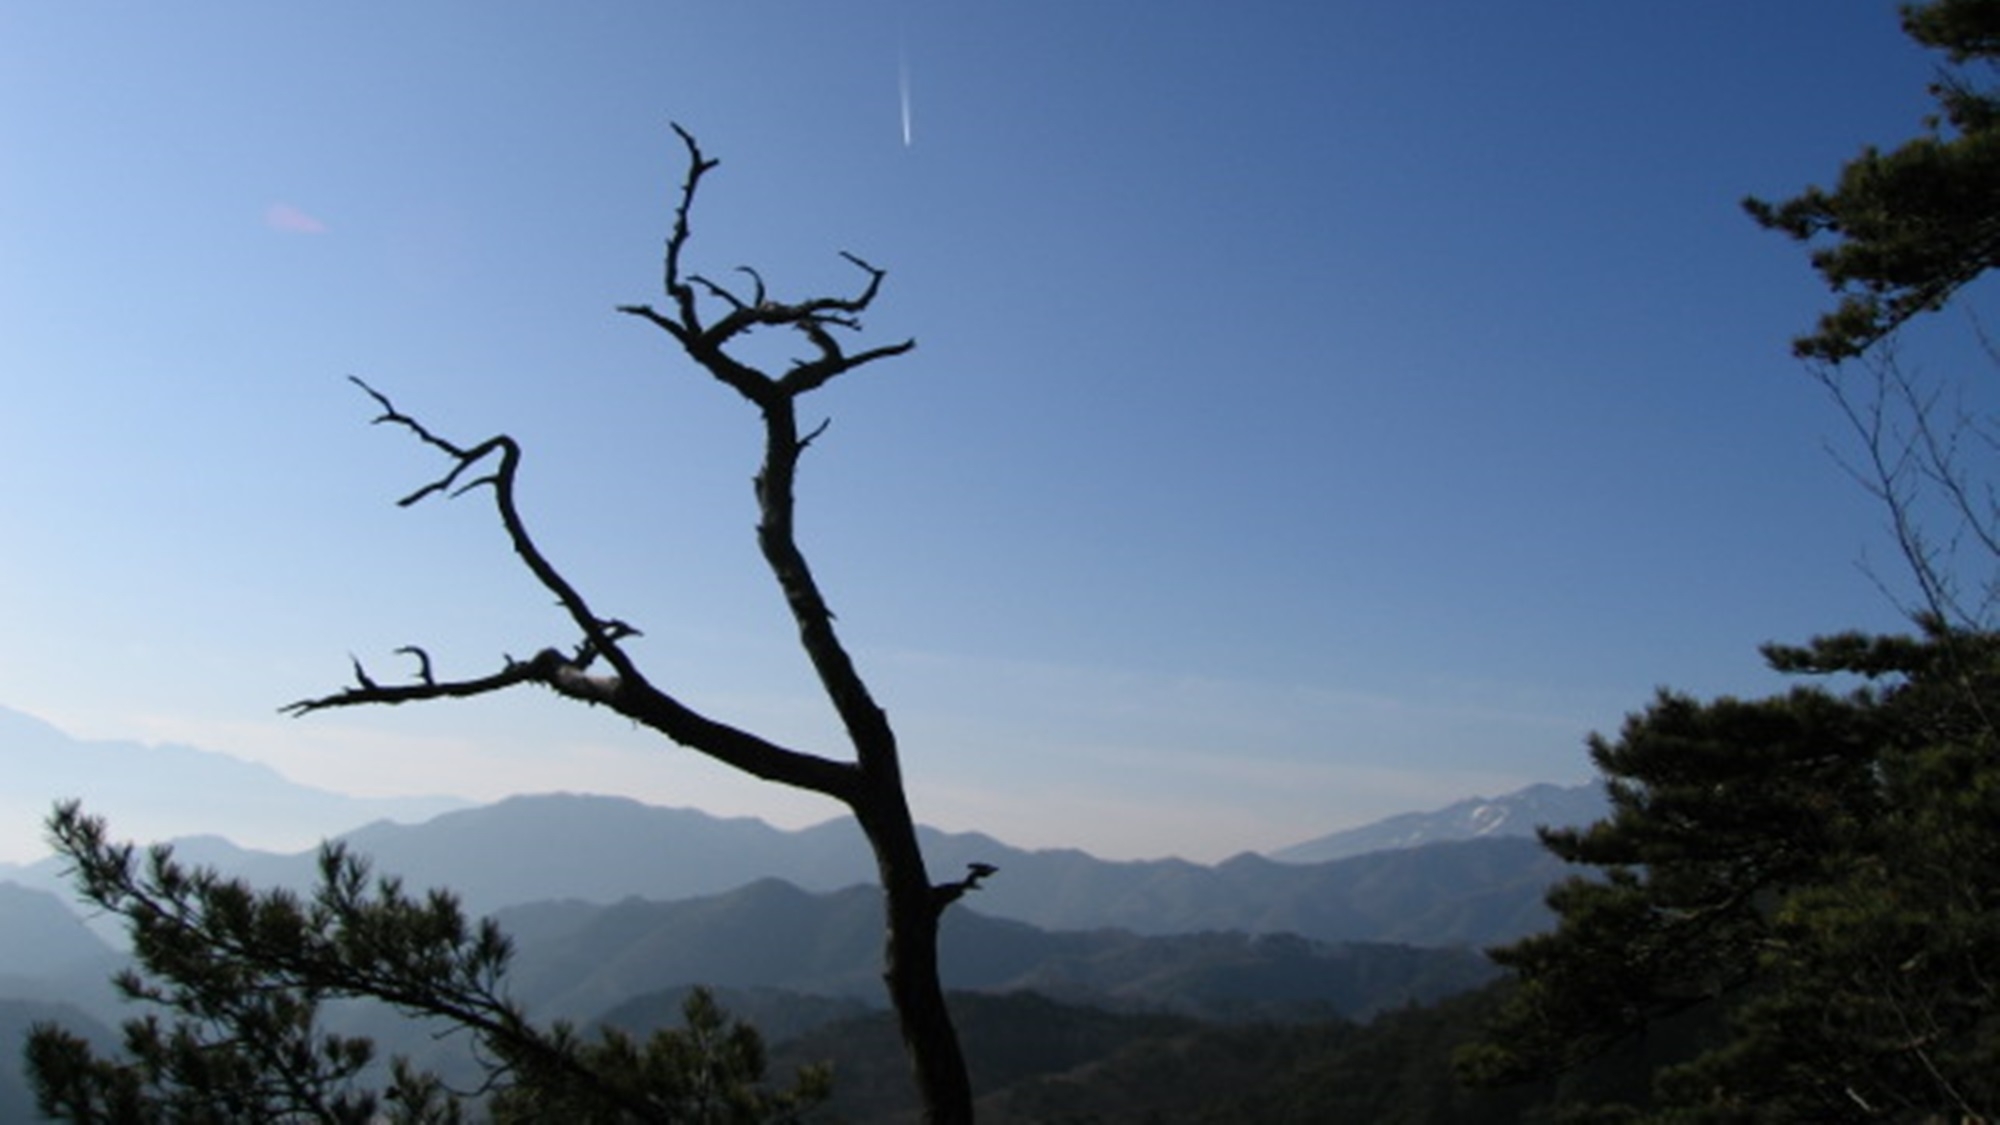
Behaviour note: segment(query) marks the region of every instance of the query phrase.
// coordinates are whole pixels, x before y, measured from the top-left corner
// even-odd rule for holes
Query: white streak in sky
[[[900,100],[902,141],[906,148],[912,145],[913,139],[910,79],[906,45],[899,43],[899,92]]]

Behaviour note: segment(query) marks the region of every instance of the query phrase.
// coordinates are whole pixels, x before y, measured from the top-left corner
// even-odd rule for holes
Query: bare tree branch
[[[431,684],[435,683],[430,657],[426,651],[418,646],[411,645],[401,647],[395,650],[399,654],[407,654],[415,656],[419,662],[419,679],[426,684]]]
[[[1808,369],[1827,392],[1855,439],[1856,455],[1833,451],[1838,463],[1882,507],[1893,542],[1916,589],[1916,605],[1896,595],[1882,575],[1870,573],[1880,587],[1906,612],[1961,629],[1980,630],[1992,626],[2000,594],[2000,499],[1995,498],[1992,479],[2000,438],[1996,425],[1945,399],[1946,387],[1923,377],[1903,363],[1891,338],[1867,355],[1863,367],[1814,364]]]
[[[435,435],[414,418],[398,411],[387,397],[358,378],[349,377],[384,408],[374,423],[399,425],[416,435],[421,441],[448,454],[455,462],[448,473],[398,501],[400,506],[409,506],[437,492],[457,496],[482,486],[491,487],[502,523],[516,552],[539,582],[551,592],[582,632],[592,651],[603,655],[621,676],[639,682],[637,670],[605,627],[605,622],[592,612],[579,591],[547,560],[530,536],[515,504],[515,481],[521,457],[519,445],[508,435],[497,435],[467,449]],[[459,485],[459,480],[472,467],[497,451],[500,461],[492,473]]]
[[[683,183],[665,253],[663,291],[676,303],[682,324],[686,325],[690,334],[697,337],[703,334],[693,290],[681,280],[681,258],[690,234],[689,215],[703,177],[717,166],[718,162],[704,157],[695,138],[677,122],[671,126],[683,143],[688,155],[688,173]]]
[[[541,551],[527,529],[515,503],[515,480],[521,458],[518,444],[504,434],[467,447],[438,436],[413,417],[399,411],[387,397],[358,378],[352,380],[383,408],[375,422],[397,425],[452,459],[452,467],[442,476],[398,501],[405,507],[433,494],[460,495],[479,487],[491,487],[503,527],[516,553],[539,582],[554,595],[583,636],[571,655],[548,647],[526,662],[508,658],[499,672],[456,680],[437,680],[429,654],[410,645],[400,650],[419,657],[418,681],[400,685],[378,685],[355,659],[355,685],[327,695],[297,701],[281,709],[295,717],[332,708],[479,696],[525,683],[538,684],[571,699],[611,709],[680,743],[759,777],[847,800],[855,784],[854,767],[783,747],[696,712],[648,682],[620,643],[641,633],[623,620],[601,617]],[[470,468],[497,453],[499,465],[489,474],[460,484]],[[611,666],[611,675],[592,675],[588,669],[600,659]]]
[[[684,272],[683,256],[691,234],[689,216],[703,177],[719,163],[703,155],[695,139],[677,124],[673,127],[687,149],[689,173],[683,181],[665,254],[663,289],[674,311],[670,315],[645,304],[618,306],[618,311],[647,320],[672,336],[698,365],[762,409],[781,396],[796,396],[817,388],[845,372],[914,349],[914,339],[872,348],[848,357],[827,329],[860,330],[859,314],[867,310],[880,291],[887,272],[844,250],[840,255],[865,273],[867,279],[859,292],[848,297],[819,297],[789,304],[771,300],[763,277],[749,266],[735,267],[752,279],[754,290],[749,301],[702,275]],[[727,354],[726,346],[759,328],[792,328],[804,334],[815,350],[814,358],[796,361],[784,377],[776,380]],[[728,307],[712,325],[703,321],[699,299],[704,293]]]

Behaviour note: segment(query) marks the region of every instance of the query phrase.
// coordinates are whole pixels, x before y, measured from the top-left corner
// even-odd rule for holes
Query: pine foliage
[[[1666,1027],[1687,1039],[1654,1082],[1652,1120],[1795,1122],[1993,1119],[2000,1105],[2000,834],[2000,637],[1934,628],[1922,638],[1841,636],[1767,654],[1780,670],[1859,682],[1848,691],[1813,685],[1766,699],[1699,701],[1668,693],[1591,751],[1611,788],[1613,815],[1584,830],[1546,833],[1545,844],[1564,859],[1599,869],[1552,891],[1557,929],[1493,952],[1521,981],[1483,1043],[1461,1054],[1461,1070],[1479,1081],[1498,1083],[1562,1072]]]
[[[57,1120],[115,1125],[249,1125],[253,1123],[448,1125],[486,1115],[496,1122],[691,1122],[714,1125],[791,1122],[827,1096],[829,1073],[809,1067],[789,1089],[765,1086],[763,1046],[754,1029],[730,1021],[700,989],[684,1006],[685,1029],[661,1031],[642,1043],[612,1029],[588,1039],[566,1024],[538,1027],[508,996],[504,982],[512,945],[489,919],[471,924],[450,892],[407,893],[394,877],[371,878],[367,863],[335,843],[321,849],[318,883],[309,894],[254,888],[208,869],[183,867],[163,845],[145,852],[108,840],[104,823],[69,803],[57,809],[50,835],[85,901],[125,921],[136,965],[115,979],[121,993],[147,1010],[124,1024],[121,1057],[100,1057],[86,1040],[53,1024],[38,1025],[29,1036],[27,1062],[41,1112]],[[481,1088],[462,1092],[400,1058],[381,1061],[371,1040],[326,1030],[323,1005],[350,998],[377,1001],[468,1039],[488,1072]]]
[[[2000,262],[2000,90],[1979,83],[2000,61],[2000,0],[1933,0],[1903,8],[1903,28],[1915,41],[1944,53],[1949,63],[1930,88],[1939,110],[1925,122],[1925,132],[1886,152],[1870,146],[1845,165],[1834,188],[1812,187],[1779,204],[1752,198],[1744,206],[1760,224],[1804,242],[1818,241],[1812,264],[1841,299],[1812,332],[1793,341],[1799,356],[1835,362],[1858,356],[1915,315],[1942,307],[1955,293]]]

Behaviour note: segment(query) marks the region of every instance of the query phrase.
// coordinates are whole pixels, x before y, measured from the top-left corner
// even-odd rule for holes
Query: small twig
[[[736,312],[753,312],[762,303],[761,299],[751,302],[745,302],[726,288],[701,275],[690,275],[689,282],[700,287],[714,297],[725,302]]]
[[[393,650],[399,654],[407,654],[415,656],[419,662],[419,668],[418,675],[421,682],[428,685],[435,685],[431,661],[427,652],[420,647],[413,645],[406,645]]]

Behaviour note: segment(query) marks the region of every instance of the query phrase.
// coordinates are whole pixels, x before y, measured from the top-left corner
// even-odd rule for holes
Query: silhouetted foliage
[[[1837,406],[1859,452],[1842,455],[1843,467],[1883,506],[1896,547],[1916,587],[1914,599],[1897,592],[1902,584],[1875,577],[1908,613],[1941,619],[1964,631],[1991,630],[2000,607],[2000,494],[1992,485],[2000,469],[2000,436],[1990,404],[1990,370],[1982,380],[1964,372],[1934,373],[1904,362],[1895,339],[1902,325],[1943,305],[2000,262],[2000,93],[1974,80],[2000,64],[2000,0],[1931,0],[1902,7],[1904,29],[1915,41],[1944,53],[1950,64],[1931,87],[1940,108],[1922,135],[1886,153],[1870,147],[1845,165],[1835,189],[1811,188],[1782,204],[1750,199],[1744,204],[1758,223],[1812,244],[1811,264],[1842,299],[1794,348]],[[2000,351],[1975,314],[1974,332],[1989,361],[2000,366]]]
[[[1491,1083],[1554,1074],[1646,1033],[1671,1033],[1677,1055],[1656,1076],[1651,1120],[1836,1121],[1990,1118],[2000,1105],[2000,881],[2000,739],[1992,718],[2000,696],[2000,636],[1950,633],[1939,624],[1923,637],[1838,636],[1766,651],[1774,668],[1795,674],[1868,680],[1846,693],[1811,685],[1769,699],[1700,701],[1665,692],[1614,739],[1593,739],[1592,755],[1609,782],[1614,814],[1586,830],[1545,833],[1545,843],[1562,858],[1601,869],[1551,892],[1559,928],[1493,952],[1521,981],[1484,1043],[1463,1056],[1465,1073]]]
[[[512,945],[491,922],[469,923],[449,892],[409,896],[394,878],[371,879],[366,863],[334,844],[321,849],[319,882],[309,895],[257,890],[207,869],[182,867],[162,845],[139,857],[130,845],[109,842],[102,821],[84,816],[72,802],[51,817],[51,837],[85,901],[125,921],[137,964],[116,978],[121,993],[150,1010],[124,1023],[122,1054],[102,1056],[87,1040],[51,1023],[38,1024],[28,1037],[27,1058],[40,1110],[56,1119],[112,1125],[225,1125],[278,1122],[449,1124],[483,1113],[495,1122],[566,1121],[597,1123],[680,1121],[724,1125],[789,1122],[827,1096],[829,1074],[810,1067],[786,1090],[765,1086],[763,1045],[753,1028],[731,1022],[699,989],[685,1002],[685,1028],[662,1030],[642,1043],[611,1029],[587,1040],[564,1023],[539,1028],[508,997],[503,983]],[[370,999],[469,1039],[488,1074],[481,1089],[463,1093],[401,1059],[378,1060],[372,1040],[328,1031],[320,1016],[325,1002]]]
[[[1960,289],[2000,262],[2000,95],[1973,82],[1971,67],[1991,68],[2000,56],[2000,3],[1995,0],[1932,0],[1903,7],[1903,28],[1915,41],[1944,52],[1952,64],[1931,87],[1940,111],[1928,121],[1925,133],[1886,153],[1870,146],[1844,166],[1835,189],[1812,188],[1778,204],[1752,198],[1744,205],[1759,223],[1803,241],[1831,238],[1812,252],[1812,264],[1842,299],[1794,348],[1800,356],[1836,362],[1858,356],[1912,317],[1941,307]]]
[[[1028,994],[953,994],[954,1008],[966,1037],[981,1120],[998,1125],[1323,1125],[1333,1121],[1373,1125],[1497,1125],[1552,1120],[1569,1079],[1530,1082],[1499,1090],[1472,1088],[1452,1081],[1452,1052],[1477,1036],[1481,1022],[1501,1003],[1503,987],[1493,986],[1430,1005],[1390,1011],[1362,1025],[1340,1020],[1220,1025],[1155,1013],[1111,1013]],[[914,1121],[917,1109],[907,1090],[892,1082],[881,1061],[893,1050],[894,1032],[886,1018],[875,1017],[823,1028],[774,1049],[777,1058],[832,1056],[842,1081],[827,1108],[839,1120],[887,1124]],[[1592,1074],[1592,1088],[1624,1092],[1636,1083]]]

